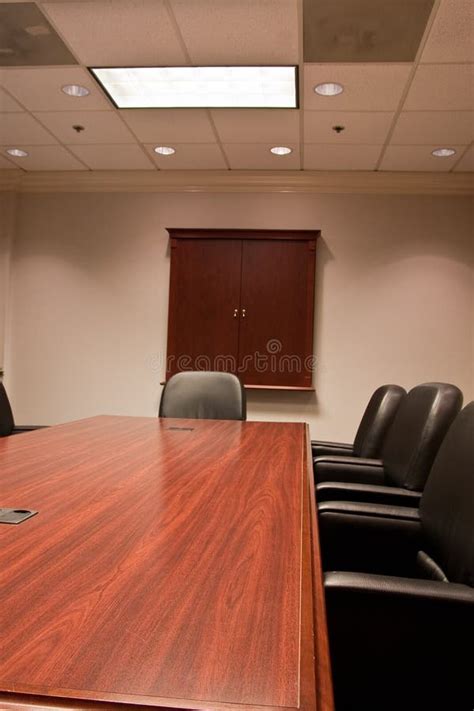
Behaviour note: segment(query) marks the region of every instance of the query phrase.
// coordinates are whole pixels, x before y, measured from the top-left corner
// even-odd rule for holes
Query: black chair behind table
[[[425,383],[412,389],[401,403],[383,446],[380,459],[336,457],[320,457],[314,463],[315,478],[317,485],[317,499],[321,506],[328,506],[324,502],[359,501],[370,503],[392,503],[396,505],[417,506],[433,462],[445,435],[462,406],[462,393],[456,386],[444,383]]]
[[[9,399],[3,383],[0,382],[0,437],[3,437],[27,432],[43,428],[43,426],[34,425],[24,426],[16,426],[14,420],[13,414]]]
[[[320,532],[325,574],[325,592],[337,711],[396,709],[449,709],[455,711],[473,710],[474,704],[474,679],[472,663],[472,642],[474,631],[474,402],[470,402],[456,418],[439,450],[421,500],[421,507],[409,513],[406,508],[379,505],[378,517],[356,516],[349,513],[326,512],[320,515]]]
[[[221,372],[192,371],[179,373],[171,377],[164,386],[160,403],[159,416],[173,418],[246,420],[246,400],[245,389],[237,377],[232,374]]]
[[[383,442],[392,423],[397,411],[406,392],[402,387],[392,384],[386,384],[376,389],[369,401],[358,428],[353,444],[318,441],[311,441],[313,458],[326,455],[333,456],[345,456],[369,458],[379,457]]]

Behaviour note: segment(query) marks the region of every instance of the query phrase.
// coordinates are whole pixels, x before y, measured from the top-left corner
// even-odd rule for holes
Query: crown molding
[[[36,172],[0,171],[0,190],[24,193],[103,192],[191,192],[242,193],[251,192],[274,193],[366,194],[437,195],[470,195],[474,193],[474,173],[452,173],[332,171],[155,171],[94,171]]]
[[[21,188],[21,176],[25,174],[19,170],[0,170],[0,192],[19,192]]]

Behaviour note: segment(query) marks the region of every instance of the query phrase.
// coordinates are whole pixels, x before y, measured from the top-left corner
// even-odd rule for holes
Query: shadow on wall
[[[251,420],[306,421],[309,417],[313,418],[319,414],[319,408],[317,395],[316,391],[308,391],[258,390],[247,390],[247,399],[248,419]]]
[[[313,346],[313,352],[316,357],[316,368],[313,377],[313,385],[318,393],[318,386],[324,374],[325,365],[320,362],[321,346],[321,334],[323,333],[324,319],[323,313],[327,313],[327,309],[323,308],[326,291],[324,287],[325,272],[328,264],[335,259],[333,254],[324,238],[320,236],[316,250],[316,271],[315,294],[314,319]],[[319,407],[312,414],[319,414]]]

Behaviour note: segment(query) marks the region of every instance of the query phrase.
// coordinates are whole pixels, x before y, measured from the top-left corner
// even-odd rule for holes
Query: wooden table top
[[[136,707],[227,710],[232,709],[332,709],[326,630],[318,564],[311,556],[312,533],[308,488],[308,437],[304,424],[164,419],[102,416],[0,440],[0,506],[37,509],[40,513],[18,525],[0,525],[0,709],[40,708],[44,696],[52,708],[113,708],[116,702]]]

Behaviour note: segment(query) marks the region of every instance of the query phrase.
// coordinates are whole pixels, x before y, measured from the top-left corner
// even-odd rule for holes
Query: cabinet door
[[[224,370],[235,373],[238,363],[239,318],[242,240],[194,239],[171,239],[171,261],[167,377],[183,370]]]
[[[290,387],[311,387],[312,381],[311,357],[312,353],[315,255],[315,240],[254,240],[243,240],[241,307],[239,354],[240,366],[239,375],[244,383],[250,385]]]

